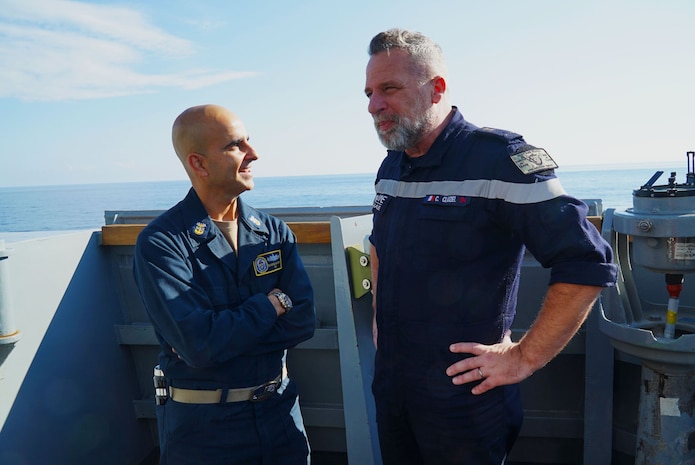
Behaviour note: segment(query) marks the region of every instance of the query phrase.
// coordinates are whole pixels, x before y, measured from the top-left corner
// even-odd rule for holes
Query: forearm
[[[544,366],[563,349],[576,333],[586,319],[596,299],[601,291],[601,287],[588,286],[564,283],[555,283],[548,288],[544,302],[535,322],[519,342],[522,363],[533,373]]]
[[[260,342],[258,347],[250,349],[255,353],[279,345],[283,348],[291,348],[304,341],[309,339],[314,335],[316,324],[316,318],[314,306],[314,297],[312,285],[294,244],[285,244],[283,254],[286,259],[281,272],[280,279],[276,284],[277,287],[269,291],[269,298],[278,316],[272,329]],[[276,297],[271,294],[276,291],[280,291],[288,295],[294,305],[290,310],[286,312]]]

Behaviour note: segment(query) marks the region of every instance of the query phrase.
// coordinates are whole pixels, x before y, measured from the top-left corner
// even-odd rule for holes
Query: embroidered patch
[[[253,262],[254,266],[254,271],[256,276],[263,276],[278,271],[282,269],[282,265],[281,250],[275,250],[258,255]]]
[[[261,225],[261,221],[253,215],[252,215],[248,217],[248,220],[256,226],[258,227]]]
[[[206,224],[202,222],[197,222],[192,229],[193,234],[198,235],[196,236],[201,236],[205,233],[207,226]]]
[[[557,168],[558,166],[545,150],[536,148],[511,155],[511,159],[524,175],[532,174]]]
[[[446,205],[461,206],[467,204],[468,200],[465,196],[451,195],[436,195],[432,194],[425,197],[425,203],[430,204]]]
[[[386,200],[387,200],[388,196],[383,194],[376,194],[376,195],[373,202],[372,208],[377,211],[380,211]]]

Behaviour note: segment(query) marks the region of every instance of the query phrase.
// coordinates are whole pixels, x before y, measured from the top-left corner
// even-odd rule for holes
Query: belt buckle
[[[274,380],[263,384],[256,388],[253,392],[250,401],[253,402],[260,402],[265,400],[269,398],[272,394],[276,392],[279,382]]]

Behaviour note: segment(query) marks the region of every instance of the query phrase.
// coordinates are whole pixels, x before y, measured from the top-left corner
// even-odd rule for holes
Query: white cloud
[[[209,70],[191,70],[167,74],[149,73],[138,69],[154,56],[161,60],[161,56],[180,57],[194,54],[194,43],[172,35],[150,23],[140,12],[122,7],[90,4],[66,0],[0,0],[0,73],[0,97],[36,100],[92,99],[151,92],[168,87],[194,89],[253,75],[256,73]]]

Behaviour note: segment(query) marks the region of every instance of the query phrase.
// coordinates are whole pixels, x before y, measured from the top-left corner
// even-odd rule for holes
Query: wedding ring
[[[484,375],[481,369],[481,367],[478,367],[477,370],[480,377],[482,380],[484,377]]]

